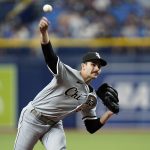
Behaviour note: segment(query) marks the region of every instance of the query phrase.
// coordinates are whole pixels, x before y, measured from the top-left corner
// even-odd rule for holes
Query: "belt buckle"
[[[57,123],[51,120],[49,118],[46,122],[47,124],[52,125],[56,124]]]
[[[47,120],[46,123],[50,125],[53,125],[55,123],[50,120]]]
[[[51,120],[52,119],[45,117],[47,116],[41,115],[41,120],[43,120],[43,122],[47,123],[45,124],[54,125],[55,123],[55,122]]]
[[[35,116],[46,124],[53,125],[57,123],[53,121],[48,118],[40,113],[41,112],[37,112],[34,108],[32,111],[31,109],[31,114],[32,112]]]

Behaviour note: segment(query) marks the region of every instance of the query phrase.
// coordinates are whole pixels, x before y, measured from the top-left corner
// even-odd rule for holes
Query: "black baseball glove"
[[[105,83],[101,85],[96,92],[99,97],[102,101],[105,106],[111,111],[116,114],[119,112],[119,105],[118,92],[112,87],[106,83]]]

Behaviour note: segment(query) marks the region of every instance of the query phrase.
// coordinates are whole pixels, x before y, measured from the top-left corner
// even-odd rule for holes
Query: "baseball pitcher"
[[[35,98],[25,107],[23,109],[20,115],[18,126],[18,130],[14,146],[14,150],[32,150],[39,139],[43,144],[46,150],[66,150],[66,140],[64,131],[62,121],[66,116],[75,112],[81,112],[85,126],[88,132],[93,133],[100,129],[113,114],[117,114],[119,111],[119,105],[118,94],[116,90],[106,83],[105,83],[98,88],[98,90],[94,90],[90,84],[93,79],[96,79],[101,72],[101,68],[107,65],[106,61],[100,57],[99,53],[95,52],[88,52],[83,58],[80,71],[76,70],[65,64],[64,64],[54,52],[52,47],[48,33],[49,21],[44,16],[39,23],[39,28],[41,35],[41,45],[46,64],[48,68],[53,75],[53,78],[49,84],[37,94]],[[98,97],[102,100],[104,105],[108,108],[106,112],[101,116],[97,118],[96,111],[97,99]]]

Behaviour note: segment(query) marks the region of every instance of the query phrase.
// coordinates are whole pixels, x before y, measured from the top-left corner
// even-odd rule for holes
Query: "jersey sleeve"
[[[82,103],[83,107],[83,109],[81,109],[82,111],[81,112],[83,117],[82,120],[91,119],[97,119],[96,112],[97,98],[95,91],[93,90],[92,92],[88,94],[86,101],[83,105]],[[84,107],[84,105],[85,106],[85,110]]]
[[[96,106],[95,108],[88,110],[89,109],[85,110],[87,109],[81,111],[82,116],[82,120],[85,121],[87,119],[91,120],[92,119],[97,119],[96,112]]]

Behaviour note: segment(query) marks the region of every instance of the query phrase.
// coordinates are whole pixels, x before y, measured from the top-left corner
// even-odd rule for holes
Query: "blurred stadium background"
[[[111,140],[115,138],[129,140],[128,145],[132,140],[136,147],[128,147],[128,150],[139,149],[147,150],[150,145],[147,139],[150,138],[150,75],[150,0],[61,0],[0,0],[0,145],[4,144],[4,148],[9,141],[13,142],[15,134],[18,119],[21,109],[51,80],[51,76],[45,64],[41,50],[38,29],[38,22],[42,16],[46,16],[51,21],[51,27],[49,31],[54,49],[61,59],[67,64],[75,68],[79,68],[80,61],[83,54],[88,51],[99,51],[104,58],[108,60],[109,65],[103,69],[102,75],[92,84],[96,89],[102,82],[107,82],[113,86],[119,91],[120,105],[120,113],[112,118],[102,130],[102,136],[96,134],[94,139],[101,138],[94,145],[98,146],[92,149],[97,150],[102,143],[106,145],[106,141],[102,140],[105,135],[105,129],[109,131],[106,134],[108,139]],[[64,125],[65,129],[72,129],[82,131],[84,128],[80,114],[75,114],[64,119]],[[42,6],[46,3],[52,4],[54,11],[51,13],[43,13]],[[100,101],[96,112],[100,115],[106,110]],[[80,138],[71,132],[67,131],[69,143],[71,143],[70,138]],[[125,144],[124,148],[127,144],[122,140],[118,149],[123,149],[121,144]],[[70,150],[79,149],[84,149],[84,147],[74,148],[70,145]],[[118,148],[111,146],[104,148],[105,150]],[[137,136],[140,132],[139,141],[134,141]],[[123,132],[121,136],[117,136],[118,131]],[[90,148],[90,143],[86,149]],[[8,150],[13,148],[6,148],[4,149]],[[131,134],[125,134],[129,132]]]

